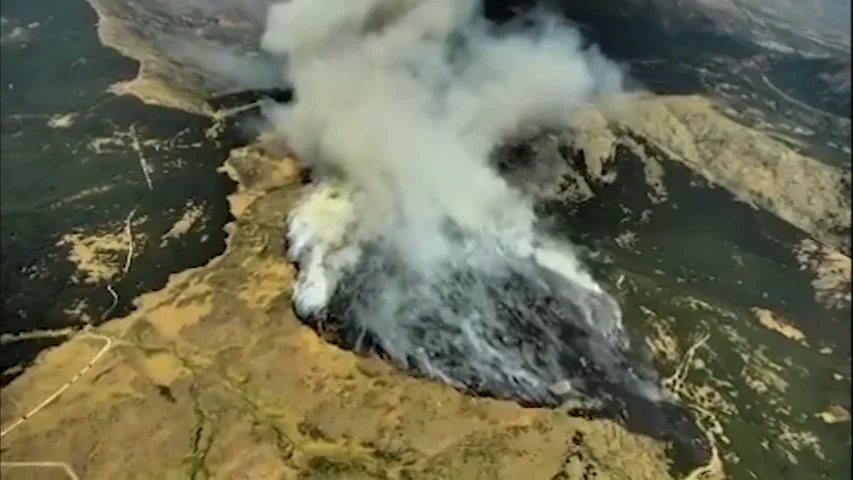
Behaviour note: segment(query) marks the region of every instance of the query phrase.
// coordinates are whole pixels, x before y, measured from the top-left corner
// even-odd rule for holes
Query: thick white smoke
[[[636,377],[622,366],[619,350],[626,345],[618,306],[581,267],[570,246],[542,236],[537,230],[531,201],[504,181],[489,162],[495,146],[522,127],[566,125],[575,109],[621,89],[621,70],[592,48],[584,48],[578,32],[555,21],[540,21],[526,30],[497,31],[480,17],[478,0],[296,0],[271,6],[261,46],[286,61],[285,80],[295,88],[295,103],[268,106],[264,113],[316,176],[289,220],[289,255],[301,268],[294,295],[297,312],[304,317],[333,317],[361,334],[356,343],[368,336],[396,362],[456,385],[543,402],[553,395],[552,383],[567,379],[575,389],[585,390],[583,377],[568,378],[567,363],[596,363],[599,370],[623,383]],[[583,340],[567,341],[575,330]]]

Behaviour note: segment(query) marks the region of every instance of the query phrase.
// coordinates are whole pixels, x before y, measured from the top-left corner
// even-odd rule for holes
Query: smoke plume
[[[542,404],[554,403],[574,394],[592,396],[620,388],[655,396],[658,390],[629,367],[624,352],[627,347],[619,306],[582,267],[571,246],[539,231],[532,201],[501,178],[490,161],[496,145],[521,129],[567,125],[576,109],[621,90],[622,70],[583,42],[576,30],[544,15],[513,29],[499,28],[483,20],[477,0],[294,0],[271,6],[261,44],[267,53],[281,58],[283,81],[295,88],[295,101],[285,106],[269,102],[264,109],[265,117],[313,171],[313,181],[288,219],[289,257],[301,267],[293,298],[299,316],[335,326],[354,348],[379,350],[402,367],[465,389]]]

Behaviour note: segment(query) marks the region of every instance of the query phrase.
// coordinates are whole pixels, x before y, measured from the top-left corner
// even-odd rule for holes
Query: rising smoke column
[[[578,32],[556,21],[541,19],[533,27],[512,32],[497,31],[480,17],[478,0],[295,0],[270,7],[262,47],[285,62],[284,80],[296,89],[293,105],[267,105],[265,113],[275,129],[314,171],[316,178],[288,219],[289,256],[301,267],[293,297],[298,315],[340,322],[356,333],[355,347],[368,339],[400,365],[457,386],[544,403],[555,401],[549,385],[567,379],[577,393],[592,393],[582,370],[651,392],[624,363],[621,351],[627,346],[618,306],[583,269],[570,246],[538,233],[531,200],[509,186],[489,164],[494,147],[520,128],[566,124],[579,107],[621,89],[621,70],[592,48],[583,48]]]

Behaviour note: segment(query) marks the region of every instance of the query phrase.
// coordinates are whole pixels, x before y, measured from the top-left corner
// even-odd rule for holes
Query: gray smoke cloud
[[[288,219],[289,256],[301,267],[293,298],[299,315],[335,321],[358,333],[353,343],[373,342],[400,365],[457,386],[539,402],[554,401],[554,382],[572,386],[559,390],[591,393],[584,370],[656,397],[656,388],[639,379],[625,364],[622,352],[627,345],[619,307],[582,267],[571,246],[539,232],[531,200],[505,182],[490,164],[495,145],[522,128],[567,125],[578,108],[621,91],[623,71],[593,48],[586,48],[577,31],[553,19],[541,18],[528,28],[499,32],[482,19],[477,0],[294,0],[271,6],[261,44],[266,53],[282,59],[282,80],[295,89],[295,101],[288,105],[267,104],[264,112],[272,127],[314,171],[315,178]]]

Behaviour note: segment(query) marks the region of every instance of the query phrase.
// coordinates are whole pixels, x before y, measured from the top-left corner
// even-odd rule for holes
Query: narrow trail
[[[81,480],[81,479],[70,465],[64,462],[54,462],[46,461],[42,462],[36,461],[16,461],[14,462],[4,462],[0,463],[0,468],[20,468],[24,467],[35,468],[41,467],[42,468],[62,468],[69,478],[73,480]]]
[[[105,341],[105,345],[97,353],[81,370],[63,385],[39,404],[27,413],[19,418],[11,424],[0,431],[0,438],[2,438],[38,413],[61,395],[87,372],[109,351],[112,346],[113,342],[111,338],[98,334],[92,333],[88,331],[84,331],[81,335],[85,337],[100,339]]]
[[[34,408],[11,424],[0,431],[0,438],[4,437],[55,400],[87,372],[109,351],[113,344],[113,340],[109,337],[92,332],[92,326],[87,324],[83,329],[79,336],[103,340],[105,344],[98,353],[75,375],[57,390]],[[122,274],[127,274],[130,268],[133,256],[134,243],[131,228],[131,221],[137,209],[136,206],[125,219],[125,233],[128,243],[128,250]],[[73,329],[65,329],[49,331],[37,331],[19,335],[9,338],[3,338],[3,342],[28,338],[69,336],[73,333]],[[108,310],[104,313],[103,318],[112,311],[118,301],[118,296],[111,285],[106,286],[113,298],[113,303]]]
[[[80,336],[103,340],[105,344],[87,364],[75,375],[52,394],[28,412],[0,431],[0,438],[4,437],[45,408],[57,399],[98,362],[113,346],[113,340],[108,337],[85,330]],[[0,468],[61,468],[71,480],[81,480],[69,463],[56,461],[1,461]]]
[[[710,337],[709,333],[703,333],[694,342],[685,352],[680,363],[672,374],[663,380],[663,385],[670,393],[690,407],[694,411],[698,425],[705,434],[711,448],[711,456],[707,463],[696,468],[685,476],[682,480],[711,480],[725,477],[723,465],[718,446],[718,437],[723,434],[723,428],[714,413],[692,401],[690,393],[684,384],[698,349],[705,346]]]
[[[0,439],[16,429],[56,400],[75,383],[81,378],[102,358],[110,351],[114,343],[112,338],[93,332],[91,324],[87,324],[78,335],[73,335],[77,329],[73,328],[57,330],[44,330],[3,337],[1,343],[33,338],[69,336],[69,340],[75,337],[98,339],[104,341],[104,345],[83,368],[54,392],[33,408],[0,431]],[[80,480],[80,478],[67,462],[53,461],[1,461],[0,468],[61,468],[71,480]],[[127,274],[132,264],[134,243],[131,228],[131,221],[138,207],[134,207],[125,220],[125,233],[128,243],[128,250],[123,269],[123,274]],[[112,311],[118,302],[118,296],[110,283],[106,287],[113,299],[113,304],[103,313],[102,318],[106,318]]]
[[[832,119],[839,120],[846,124],[850,124],[850,119],[844,118],[817,108],[810,105],[787,94],[774,84],[772,82],[766,75],[762,74],[760,75],[765,84],[775,93],[790,103],[821,117]]]

